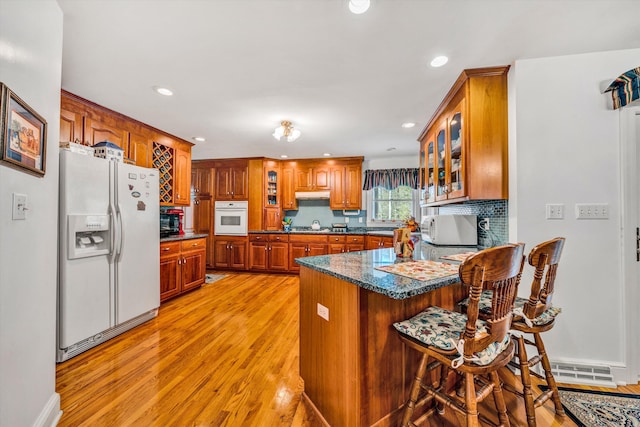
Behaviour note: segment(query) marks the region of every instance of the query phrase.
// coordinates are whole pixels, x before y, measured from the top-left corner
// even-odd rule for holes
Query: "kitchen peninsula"
[[[301,258],[296,260],[300,265],[300,374],[304,381],[304,396],[317,413],[330,425],[361,426],[385,426],[398,425],[401,414],[401,406],[405,402],[418,356],[404,347],[392,326],[393,322],[409,318],[433,304],[453,310],[455,303],[465,297],[466,293],[455,272],[440,278],[423,281],[381,271],[375,268],[405,261],[396,257],[393,249],[377,249],[367,251]],[[446,261],[440,257],[476,250],[468,247],[438,247],[422,242],[416,248],[413,258],[406,261],[421,260]]]

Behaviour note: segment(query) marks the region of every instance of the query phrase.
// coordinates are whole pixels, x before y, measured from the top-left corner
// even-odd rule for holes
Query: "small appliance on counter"
[[[319,221],[317,220],[313,220],[311,225],[311,229],[314,230],[320,230],[321,226]]]
[[[333,223],[332,226],[331,231],[334,232],[342,232],[346,233],[347,231],[347,224],[345,223]]]
[[[184,211],[180,209],[168,209],[161,212],[160,215],[160,238],[184,234],[183,225],[183,221]]]
[[[477,215],[429,215],[424,217],[421,224],[422,236],[422,240],[435,245],[456,245],[460,246],[477,245]]]

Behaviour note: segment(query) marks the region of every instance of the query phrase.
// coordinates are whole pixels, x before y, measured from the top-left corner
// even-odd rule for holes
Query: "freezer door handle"
[[[115,261],[119,263],[123,245],[124,237],[124,231],[122,225],[122,218],[121,213],[120,206],[119,203],[116,207],[116,233],[117,239],[115,245]]]
[[[110,246],[109,253],[108,255],[109,263],[114,263],[116,258],[116,243],[117,233],[116,214],[114,206],[110,204],[108,209],[109,219],[109,224]]]

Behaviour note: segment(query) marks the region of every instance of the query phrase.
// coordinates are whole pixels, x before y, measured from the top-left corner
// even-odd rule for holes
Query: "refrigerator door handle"
[[[117,223],[116,212],[114,206],[110,203],[108,210],[109,217],[110,223],[110,251],[108,255],[108,259],[110,264],[114,263],[116,259],[116,253],[118,233],[117,232]]]
[[[120,206],[118,203],[116,206],[116,217],[118,236],[117,244],[115,247],[115,257],[116,263],[120,261],[124,239],[124,231],[122,223],[122,218]]]

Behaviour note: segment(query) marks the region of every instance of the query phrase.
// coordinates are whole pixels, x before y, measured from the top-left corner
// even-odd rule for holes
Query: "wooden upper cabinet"
[[[238,164],[226,167],[216,167],[215,189],[216,187],[215,196],[216,200],[235,200],[248,199],[248,168],[246,160],[243,164]]]
[[[362,172],[361,161],[357,161],[344,164],[339,163],[331,166],[331,181],[330,208],[333,210],[350,209],[362,209]]]
[[[495,67],[464,70],[420,135],[421,149],[425,160],[421,163],[423,180],[423,196],[421,201],[423,206],[434,206],[471,200],[507,199],[508,195],[507,75],[509,66]]]
[[[287,210],[298,210],[297,202],[295,195],[295,170],[294,166],[289,163],[284,163],[282,168],[281,189],[281,203],[282,209]]]
[[[109,141],[119,146],[124,150],[126,150],[128,145],[128,133],[126,130],[109,125],[95,118],[87,117],[85,119],[85,139],[91,145],[104,141]]]
[[[152,167],[151,161],[152,157],[151,150],[152,152],[151,141],[144,137],[133,133],[129,133],[128,147],[125,153],[126,157],[135,162],[136,165],[143,167]]]
[[[176,149],[174,152],[174,203],[181,205],[190,205],[190,190],[191,168],[191,157],[190,153],[180,149]]]
[[[61,108],[60,115],[60,142],[74,142],[83,143],[84,139],[84,116],[80,113],[63,109]]]
[[[198,167],[194,167],[192,162],[192,192],[195,197],[210,197],[212,193],[213,175],[212,177],[213,172],[211,168],[207,167],[202,168]]]
[[[330,167],[326,164],[314,161],[312,162],[307,162],[299,161],[295,171],[295,191],[321,191],[330,189]]]

